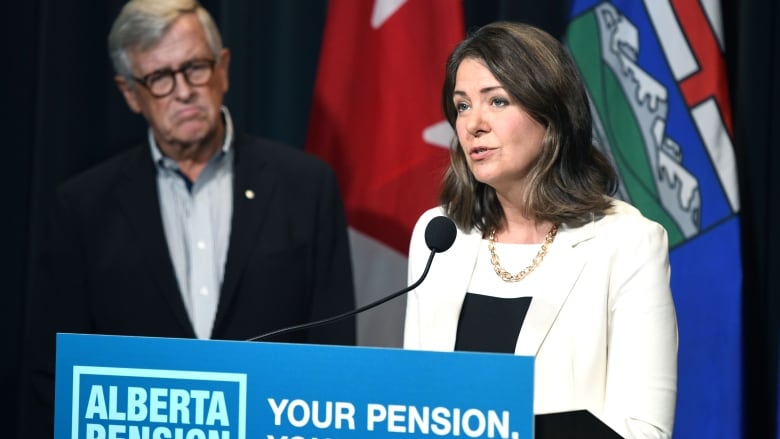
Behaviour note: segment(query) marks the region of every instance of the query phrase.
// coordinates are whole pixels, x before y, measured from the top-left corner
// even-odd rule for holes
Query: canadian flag
[[[326,160],[337,173],[350,227],[350,237],[358,305],[365,305],[406,286],[406,258],[412,229],[419,214],[437,203],[439,186],[448,160],[448,148],[454,134],[444,119],[441,107],[441,91],[447,55],[464,36],[462,3],[454,0],[332,0],[329,5],[307,136],[306,150]],[[358,343],[367,346],[401,346],[405,298],[400,298],[358,315]]]

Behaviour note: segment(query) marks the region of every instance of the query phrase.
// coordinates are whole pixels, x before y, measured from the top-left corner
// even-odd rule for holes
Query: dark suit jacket
[[[30,298],[26,341],[25,384],[22,389],[22,436],[29,439],[51,437],[55,332],[89,333],[190,338],[194,336],[173,269],[161,220],[154,164],[147,144],[143,144],[67,182],[58,190],[51,218],[52,226]],[[233,215],[224,279],[211,338],[245,340],[268,331],[339,314],[355,307],[346,222],[333,170],[317,159],[293,148],[238,135],[235,144]],[[354,318],[339,323],[292,333],[275,340],[329,344],[356,344]]]

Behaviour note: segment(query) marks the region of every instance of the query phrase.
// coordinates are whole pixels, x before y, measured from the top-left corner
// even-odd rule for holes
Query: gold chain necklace
[[[517,282],[523,279],[538,267],[544,258],[548,250],[548,246],[552,243],[557,233],[558,225],[554,224],[550,230],[546,235],[543,244],[530,265],[514,275],[506,271],[500,264],[499,258],[495,251],[495,228],[490,233],[488,239],[488,247],[491,257],[491,264],[493,265],[495,273],[504,281],[509,282]]]

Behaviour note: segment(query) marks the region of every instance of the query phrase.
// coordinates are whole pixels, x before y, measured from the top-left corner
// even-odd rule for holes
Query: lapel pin
[[[255,195],[254,191],[247,189],[245,192],[245,197],[250,200],[253,199],[254,199]]]

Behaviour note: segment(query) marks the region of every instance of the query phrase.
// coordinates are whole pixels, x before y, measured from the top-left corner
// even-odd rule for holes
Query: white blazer
[[[523,282],[535,292],[514,349],[517,355],[535,356],[534,413],[545,413],[586,409],[626,438],[670,438],[672,433],[676,399],[678,334],[675,310],[671,293],[667,235],[663,227],[642,216],[638,210],[626,203],[615,200],[611,211],[605,216],[578,228],[561,226],[543,261]],[[404,332],[404,348],[437,351],[453,351],[461,308],[476,263],[491,263],[476,259],[482,238],[480,231],[458,231],[455,241],[449,250],[435,256],[427,278],[408,296]],[[431,219],[445,213],[439,207],[427,211],[418,219],[410,243],[408,275],[410,284],[420,278],[430,254],[424,239],[425,228]]]

